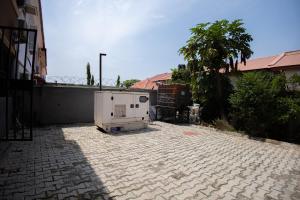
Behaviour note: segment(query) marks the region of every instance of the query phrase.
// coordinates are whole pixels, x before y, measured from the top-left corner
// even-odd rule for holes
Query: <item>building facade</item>
[[[31,73],[31,66],[34,65],[34,78],[38,80],[45,80],[47,73],[47,58],[44,35],[41,0],[0,0],[0,30],[2,54],[2,61],[3,57],[11,56],[11,61],[8,63],[9,67],[10,78],[20,79],[21,78],[26,79]],[[3,60],[0,67],[3,73],[6,64]],[[27,32],[21,31],[25,29],[32,30],[37,30],[36,35],[31,31]],[[34,54],[35,53],[34,63],[30,63]],[[15,38],[20,38],[17,46]],[[11,29],[9,28],[21,28],[19,29]],[[31,48],[36,44],[34,49]],[[26,43],[28,46],[26,49]]]
[[[295,74],[300,76],[300,50],[294,50],[296,51],[292,51],[284,52],[278,55],[270,56],[247,60],[246,65],[245,66],[242,62],[238,64],[238,73],[229,73],[229,77],[231,81],[231,83],[235,86],[238,79],[241,74],[246,72],[257,71],[267,71],[280,72],[284,73],[287,79],[291,78]],[[299,86],[293,89],[300,90]]]
[[[34,114],[32,108],[34,103],[33,98],[33,86],[37,84],[44,84],[47,72],[47,60],[43,26],[42,11],[41,0],[0,0],[0,140],[28,140],[32,139],[32,121]]]
[[[296,74],[300,76],[300,50],[284,52],[278,55],[271,56],[258,58],[247,60],[246,65],[243,63],[238,63],[238,72],[233,73],[229,72],[229,76],[231,83],[235,86],[238,79],[242,73],[253,71],[264,71],[283,72],[288,80],[290,78]],[[142,89],[157,90],[159,84],[168,82],[172,77],[172,73],[162,73],[164,74],[159,74],[152,77],[138,82],[134,84],[131,88],[138,89]],[[300,90],[300,86],[294,89]]]

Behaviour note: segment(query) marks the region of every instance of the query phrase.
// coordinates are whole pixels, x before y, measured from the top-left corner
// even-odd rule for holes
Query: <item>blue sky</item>
[[[245,26],[254,39],[250,46],[254,52],[252,58],[278,54],[287,51],[300,49],[300,0],[294,0],[57,0],[42,1],[46,43],[48,60],[48,76],[70,76],[85,77],[85,65],[90,61],[92,73],[98,78],[98,52],[104,52],[108,54],[103,61],[103,73],[105,78],[116,79],[117,75],[121,75],[121,80],[133,78],[143,79],[159,73],[168,72],[172,68],[184,62],[183,58],[178,53],[178,49],[184,45],[190,34],[189,29],[199,23],[208,22],[223,19],[243,19]]]

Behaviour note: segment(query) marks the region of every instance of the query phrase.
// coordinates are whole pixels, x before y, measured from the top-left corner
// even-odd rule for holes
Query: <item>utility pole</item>
[[[106,56],[106,54],[102,53],[99,54],[99,60],[100,58],[99,63],[99,69],[100,67],[99,76],[99,88],[101,92],[102,90],[102,56]]]

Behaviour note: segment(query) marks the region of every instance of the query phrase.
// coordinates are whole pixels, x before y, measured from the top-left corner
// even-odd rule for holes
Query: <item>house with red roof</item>
[[[169,80],[171,80],[172,74],[173,73],[162,73],[164,74],[159,74],[141,81],[138,82],[134,84],[131,88],[136,89],[156,90],[158,89],[158,85],[161,84],[165,83]]]
[[[295,50],[297,51],[293,51],[285,52],[279,55],[272,56],[254,59],[248,60],[245,66],[243,63],[239,63],[238,68],[239,71],[251,71],[256,70],[269,69],[275,71],[282,70],[285,72],[297,73],[299,72],[300,62],[300,50]]]
[[[300,75],[300,49],[295,51],[284,52],[279,55],[270,56],[247,60],[246,65],[243,63],[238,63],[238,71],[242,72],[257,71],[261,70],[280,71],[284,72],[287,78],[289,78],[293,75],[296,74]],[[157,90],[159,84],[165,83],[172,78],[172,73],[163,73],[146,79],[141,81],[134,84],[131,88],[139,89]],[[231,73],[229,76],[234,85],[238,77],[236,73]]]
[[[265,57],[247,60],[246,65],[243,64],[245,63],[238,63],[238,71],[242,72],[257,71],[264,70],[275,71],[279,71],[284,73],[288,79],[295,74],[296,74],[300,75],[300,50],[298,50],[294,51],[284,52],[279,55]],[[229,77],[234,85],[238,77],[236,74],[230,74]]]

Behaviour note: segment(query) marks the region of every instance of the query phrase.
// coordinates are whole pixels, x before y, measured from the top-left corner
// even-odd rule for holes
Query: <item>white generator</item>
[[[96,126],[103,129],[104,131],[109,132],[127,131],[141,129],[147,127],[149,122],[149,93],[141,92],[114,91],[113,91],[95,91],[94,108],[94,119]]]

